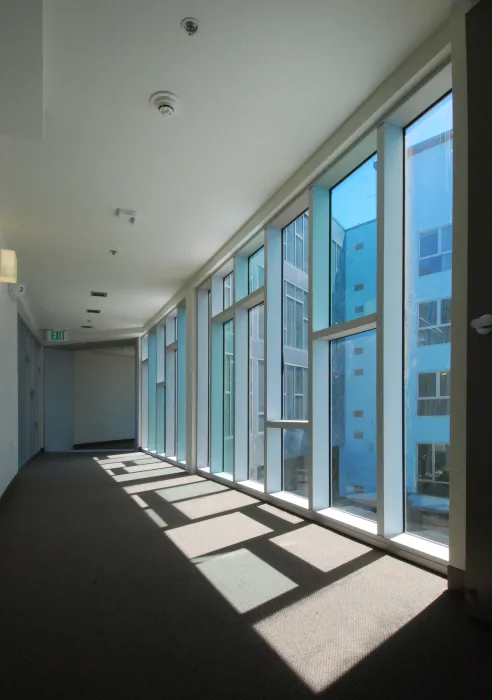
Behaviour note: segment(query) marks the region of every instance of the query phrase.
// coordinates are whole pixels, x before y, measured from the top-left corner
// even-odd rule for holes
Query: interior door
[[[468,111],[468,318],[469,322],[487,313],[492,314],[492,250],[490,192],[490,175],[492,163],[492,109],[490,77],[492,73],[492,3],[482,0],[466,15]],[[468,608],[473,615],[492,622],[492,452],[489,441],[492,419],[492,333],[481,335],[469,326],[467,346],[467,485],[466,582]]]

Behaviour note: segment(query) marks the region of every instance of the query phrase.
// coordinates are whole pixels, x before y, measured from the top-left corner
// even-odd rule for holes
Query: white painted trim
[[[417,536],[407,533],[403,533],[391,539],[392,543],[403,545],[403,546],[416,552],[423,553],[443,562],[447,564],[449,561],[449,551],[447,547]]]
[[[336,521],[350,526],[355,529],[364,531],[373,535],[377,535],[377,522],[365,518],[356,516],[348,512],[334,508],[327,508],[317,512],[322,516],[332,521]]]
[[[377,313],[373,313],[365,316],[332,326],[328,328],[311,332],[311,341],[320,340],[326,340],[331,341],[351,336],[371,330],[376,329],[378,317]]]
[[[240,485],[245,488],[247,488],[253,491],[259,492],[263,494],[265,489],[264,484],[257,482],[249,480],[245,480],[245,481],[236,482]]]
[[[294,505],[305,510],[309,510],[309,500],[286,491],[282,491],[275,493],[271,494],[272,498],[283,503],[289,503]]]
[[[236,308],[243,308],[248,310],[255,307],[264,302],[265,293],[264,292],[264,285],[237,302]]]
[[[215,324],[222,325],[227,322],[233,319],[234,313],[235,303],[220,312],[216,315],[212,317],[212,323]]]
[[[309,421],[305,420],[290,420],[281,419],[277,420],[267,420],[266,423],[267,428],[274,428],[286,430],[294,430],[298,429],[303,430],[307,430],[309,425]]]

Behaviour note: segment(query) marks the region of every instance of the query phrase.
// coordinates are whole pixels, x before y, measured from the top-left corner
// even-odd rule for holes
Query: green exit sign
[[[52,330],[50,331],[49,332],[49,340],[52,342],[56,342],[65,341],[66,339],[66,332],[63,330]]]

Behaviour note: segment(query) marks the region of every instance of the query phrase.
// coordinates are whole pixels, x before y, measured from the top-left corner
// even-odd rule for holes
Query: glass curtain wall
[[[432,541],[432,556],[440,557],[449,540],[450,422],[453,224],[452,217],[452,97],[450,93],[406,127],[404,122],[417,114],[415,97],[346,152],[312,187],[308,196],[303,195],[202,283],[198,293],[198,405],[197,436],[198,468],[242,483],[338,523],[393,541],[399,546],[431,551],[422,538]],[[181,422],[186,420],[184,361],[185,316],[178,307],[170,335],[167,321],[165,381],[165,445],[180,455]],[[142,351],[142,426],[147,420],[149,450],[155,439],[146,407],[152,407],[155,332],[150,332],[148,356]],[[157,403],[161,402],[159,366]],[[157,450],[163,445],[157,430]]]
[[[165,364],[165,327],[161,325],[156,328],[157,344],[156,343],[157,354],[157,375],[156,398],[156,452],[158,455],[165,456]]]
[[[264,393],[265,389],[264,376],[264,304],[262,303],[249,310],[249,453],[248,476],[251,481],[264,483],[264,436],[265,414]]]
[[[305,211],[282,231],[283,260],[282,269],[282,312],[283,324],[282,375],[283,397],[282,416],[283,420],[308,421],[308,329],[309,313],[308,309],[309,291],[308,264],[308,242],[309,216]],[[308,471],[307,467],[308,431],[300,429],[284,429],[282,436],[282,456],[283,490],[307,498],[308,494]]]
[[[453,139],[452,98],[451,93],[405,129],[405,425],[405,443],[406,531],[445,545],[449,540],[449,478],[451,336],[452,244]]]
[[[331,502],[332,506],[372,520],[376,520],[377,504],[376,401],[376,331],[361,332],[356,326],[344,337],[331,343],[330,353],[331,397]],[[331,190],[331,223],[330,306],[332,327],[360,319],[376,312],[377,242],[377,156],[373,156],[349,175]]]
[[[234,354],[234,322],[231,320],[223,324],[223,435],[223,472],[232,475],[234,464]]]
[[[148,359],[148,336],[146,335],[142,337],[141,344],[141,445],[144,450],[148,450],[148,412],[149,382]]]

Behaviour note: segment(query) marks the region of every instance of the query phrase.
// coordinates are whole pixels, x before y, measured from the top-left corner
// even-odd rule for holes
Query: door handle
[[[486,335],[492,333],[492,314],[485,314],[471,321],[471,327],[475,329],[479,335]]]

